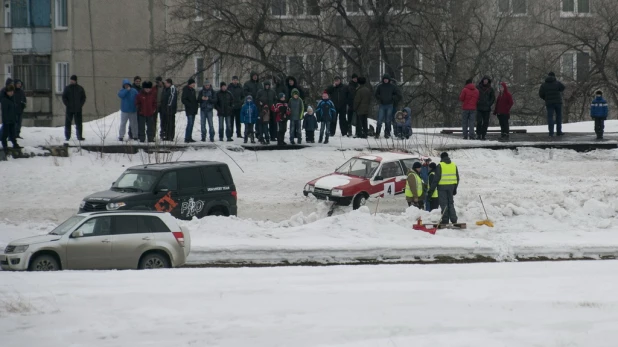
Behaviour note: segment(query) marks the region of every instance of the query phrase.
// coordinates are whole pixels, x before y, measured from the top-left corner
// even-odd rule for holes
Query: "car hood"
[[[368,180],[368,179],[355,176],[350,176],[342,174],[333,173],[329,175],[324,176],[310,182],[309,184],[313,185],[317,188],[325,189],[342,188],[347,188]]]
[[[118,190],[118,191],[107,190],[88,195],[84,200],[91,202],[108,202],[117,200],[130,199],[144,194],[144,192],[122,191]]]
[[[62,236],[60,235],[55,235],[47,234],[45,235],[36,236],[15,240],[10,242],[9,244],[14,246],[23,245],[29,245],[50,242],[59,240]]]

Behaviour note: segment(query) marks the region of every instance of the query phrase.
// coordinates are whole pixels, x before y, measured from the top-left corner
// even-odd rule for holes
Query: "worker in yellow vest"
[[[428,201],[428,212],[439,208],[438,190],[437,189],[433,191],[432,195],[428,195],[427,199]],[[435,179],[435,175],[437,166],[436,163],[431,162],[428,166],[429,170],[427,183],[427,187],[426,191],[429,192],[432,185]]]
[[[438,194],[438,199],[442,214],[442,219],[439,225],[445,225],[450,223],[457,224],[457,216],[454,204],[454,197],[457,193],[457,188],[460,180],[457,166],[453,163],[446,152],[441,153],[441,162],[436,168],[435,173],[435,177],[428,193],[431,197],[437,190]]]
[[[409,206],[414,206],[422,210],[424,209],[424,191],[423,182],[420,176],[420,173],[422,166],[420,162],[415,162],[411,170],[409,170],[406,182],[405,192],[406,200]]]

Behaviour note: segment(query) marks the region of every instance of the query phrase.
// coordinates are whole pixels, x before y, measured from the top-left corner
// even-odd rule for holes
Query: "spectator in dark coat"
[[[273,76],[273,81],[274,85],[273,89],[275,92],[277,96],[281,93],[287,94],[288,91],[287,86],[286,76],[284,75],[281,75],[277,76]]]
[[[352,136],[352,126],[356,127],[354,134],[355,139],[359,135],[358,130],[358,121],[353,107],[355,94],[359,86],[358,80],[358,76],[355,72],[351,77],[351,79],[348,84],[348,92],[349,96],[348,107],[348,118],[347,116],[348,124],[348,137]]]
[[[476,88],[479,90],[479,98],[477,102],[477,126],[476,133],[478,138],[482,140],[486,139],[487,130],[489,125],[489,119],[492,107],[496,99],[495,91],[491,84],[491,80],[488,76],[484,76]]]
[[[508,138],[510,132],[509,125],[510,111],[514,103],[512,95],[509,91],[506,82],[500,82],[501,88],[495,105],[494,114],[498,117],[501,129],[501,138]]]
[[[348,131],[347,108],[349,103],[350,97],[348,86],[343,84],[340,76],[336,76],[332,85],[326,89],[336,109],[336,113],[335,117],[330,124],[330,136],[335,136],[337,124],[337,118],[339,118],[339,125],[342,136],[348,135]]]
[[[556,114],[555,125],[557,135],[560,136],[565,135],[562,131],[562,116],[563,94],[565,87],[561,82],[557,80],[553,72],[550,71],[544,83],[540,86],[539,93],[539,97],[545,101],[547,112],[549,134],[550,138],[554,136],[554,113]]]
[[[366,138],[368,129],[368,116],[370,112],[371,104],[371,91],[369,87],[366,83],[366,78],[361,76],[358,80],[359,86],[355,93],[353,107],[357,120],[356,136],[362,138]]]
[[[227,86],[225,82],[221,82],[219,91],[216,98],[217,100],[216,106],[219,122],[219,140],[223,142],[224,132],[224,123],[225,125],[225,133],[228,142],[232,142],[233,140],[232,120],[233,116],[233,96],[231,92],[227,90]]]
[[[398,88],[391,81],[390,74],[384,74],[383,76],[382,83],[375,89],[375,96],[379,105],[379,109],[377,127],[375,137],[379,138],[381,130],[382,124],[386,123],[384,136],[386,139],[390,138],[391,128],[391,124],[393,120],[393,108],[401,99],[401,95]]]
[[[237,76],[232,76],[232,82],[228,86],[228,90],[233,96],[233,107],[232,114],[233,112],[232,125],[232,133],[234,133],[234,126],[236,129],[236,134],[237,138],[243,138],[241,131],[241,121],[240,117],[241,109],[245,101],[245,96],[246,96],[244,88],[239,84],[239,80]]]
[[[151,143],[155,142],[156,128],[157,106],[157,90],[152,88],[153,86],[152,82],[146,81],[142,84],[143,88],[138,94],[135,100],[138,118],[138,137],[140,142],[144,143],[146,139]]]
[[[131,86],[132,88],[137,90],[138,92],[142,90],[142,80],[140,76],[136,76],[135,75],[133,84]]]
[[[477,105],[479,97],[479,91],[473,83],[472,79],[468,79],[464,88],[460,94],[459,99],[462,104],[462,123],[463,139],[468,139],[475,140],[474,125],[476,114]]]
[[[189,79],[186,86],[183,88],[181,100],[185,108],[185,112],[187,119],[187,124],[185,134],[185,143],[192,143],[197,142],[192,139],[193,128],[196,116],[199,108],[199,104],[196,95],[196,83],[194,79]]]
[[[14,98],[17,105],[17,120],[15,126],[15,138],[22,139],[20,135],[22,125],[23,113],[26,107],[27,101],[26,95],[23,88],[23,84],[21,80],[17,79],[14,82],[15,91],[14,94]]]
[[[161,107],[161,123],[160,136],[163,141],[174,141],[176,136],[175,131],[175,120],[178,104],[178,95],[177,90],[173,83],[172,79],[167,79],[164,83],[165,88],[162,94]]]
[[[289,100],[292,96],[292,91],[296,88],[299,92],[299,97],[304,100],[305,99],[305,95],[303,90],[299,85],[295,77],[291,76],[288,76],[286,80],[287,84],[286,96],[286,100]]]
[[[77,76],[73,74],[70,78],[70,84],[64,88],[62,96],[63,103],[66,107],[65,126],[65,140],[69,141],[71,137],[71,127],[73,120],[75,121],[76,135],[79,141],[84,141],[82,129],[82,110],[86,100],[86,94],[84,88],[77,83]]]
[[[270,143],[270,139],[277,139],[277,124],[274,116],[271,111],[271,113],[268,118],[268,122],[258,123],[258,132],[260,141],[266,142]],[[264,88],[258,92],[257,102],[259,110],[263,110],[263,106],[268,106],[269,110],[271,109],[273,105],[277,103],[277,95],[280,94],[275,92],[271,87],[270,81],[264,81]],[[268,134],[268,138],[264,138],[264,134]]]
[[[209,136],[210,142],[214,142],[215,133],[213,119],[213,110],[216,104],[216,94],[209,80],[205,80],[204,85],[200,93],[199,102],[200,100],[201,130],[201,138],[202,142],[206,142],[206,122],[208,122],[209,132]]]
[[[253,99],[254,101],[255,99],[256,101],[258,92],[262,89],[262,85],[259,80],[259,76],[257,72],[253,71],[251,71],[250,76],[250,80],[244,83],[244,92],[245,96],[251,95]]]
[[[603,139],[604,123],[609,114],[609,109],[607,101],[603,97],[602,91],[598,90],[595,94],[595,98],[592,102],[590,106],[590,116],[594,119],[595,123],[595,131],[598,140]]]
[[[15,149],[21,148],[17,143],[15,133],[15,127],[17,120],[17,114],[18,104],[14,97],[15,88],[13,85],[9,85],[0,92],[0,108],[2,116],[2,124],[1,141],[3,149],[6,155],[8,151],[7,138],[11,141]]]

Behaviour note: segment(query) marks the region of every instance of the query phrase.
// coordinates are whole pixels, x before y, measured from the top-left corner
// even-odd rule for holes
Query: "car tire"
[[[43,254],[35,257],[30,263],[28,270],[31,271],[59,271],[60,267],[58,262],[56,258],[52,256],[47,254]]]
[[[155,269],[170,268],[169,262],[167,258],[159,253],[149,253],[142,257],[139,264],[139,269]]]
[[[207,216],[225,216],[225,215],[221,209],[219,208],[213,208],[208,212]]]
[[[365,205],[366,203],[368,198],[366,194],[364,193],[359,193],[354,197],[353,204],[353,210],[359,209],[360,207]]]

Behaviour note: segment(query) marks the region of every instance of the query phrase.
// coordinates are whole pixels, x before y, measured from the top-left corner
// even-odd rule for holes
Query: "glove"
[[[453,192],[453,196],[456,196],[457,194],[457,188],[455,188]]]

